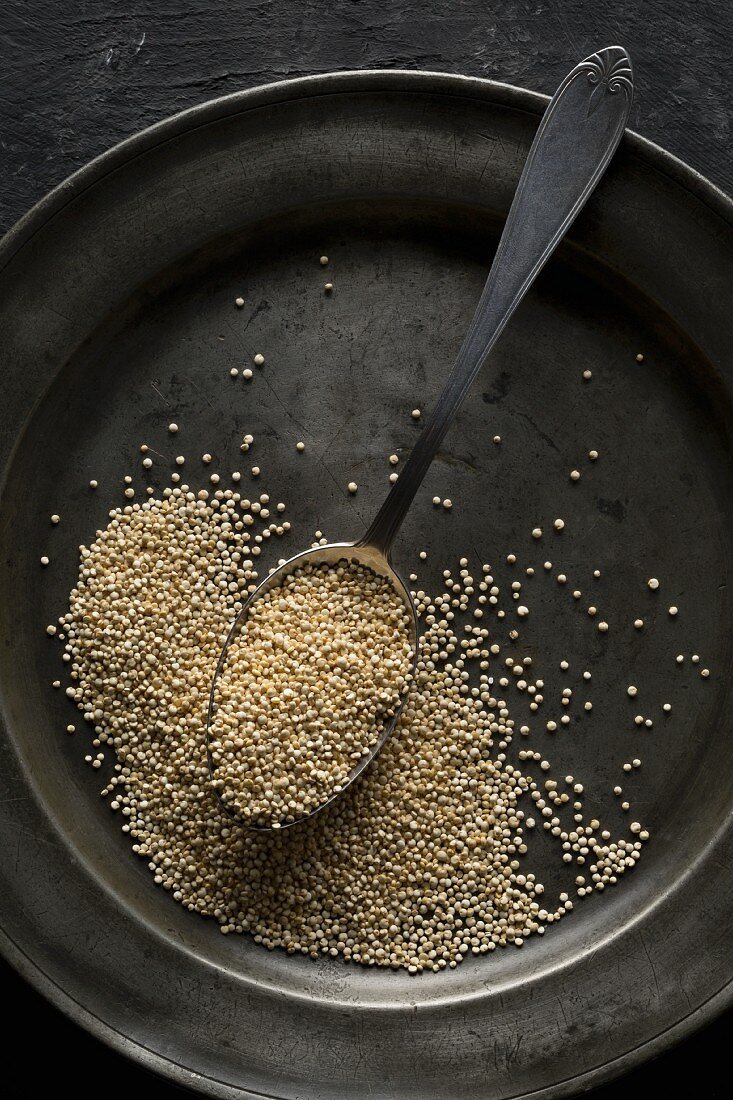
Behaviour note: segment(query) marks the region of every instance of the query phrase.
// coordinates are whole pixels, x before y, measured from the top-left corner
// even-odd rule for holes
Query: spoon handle
[[[621,46],[606,47],[582,61],[566,76],[547,107],[532,143],[482,295],[445,387],[403,469],[360,545],[372,545],[388,558],[395,535],[454,416],[485,359],[521,300],[596,186],[620,140],[630,112],[633,90],[631,59]]]

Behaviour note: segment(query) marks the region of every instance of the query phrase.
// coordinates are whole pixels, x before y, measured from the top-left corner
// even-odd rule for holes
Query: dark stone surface
[[[0,230],[6,229],[49,189],[94,156],[144,126],[208,98],[276,79],[339,68],[424,68],[489,77],[550,93],[571,64],[597,47],[617,41],[627,46],[634,59],[638,92],[632,120],[635,129],[675,153],[728,192],[733,191],[733,167],[730,160],[729,45],[733,28],[733,6],[720,0],[671,3],[667,0],[622,0],[591,4],[586,0],[505,0],[455,0],[451,5],[337,0],[328,5],[308,0],[283,0],[277,5],[249,0],[237,5],[207,2],[161,4],[158,0],[69,0],[61,6],[42,0],[33,4],[13,0],[5,4],[0,28],[4,74],[0,89],[0,131],[4,168],[0,208]],[[6,1051],[2,1094],[12,1099],[50,1095],[52,1088],[74,1080],[79,1100],[98,1095],[183,1096],[179,1089],[159,1083],[105,1048],[63,1018],[2,964],[3,991],[13,1011],[5,1029]],[[700,1096],[723,1096],[716,1083],[732,1021],[729,1015],[655,1062],[592,1095],[609,1100],[632,1086],[659,1092],[693,1069]],[[20,1054],[29,1036],[42,1037],[43,1060]]]

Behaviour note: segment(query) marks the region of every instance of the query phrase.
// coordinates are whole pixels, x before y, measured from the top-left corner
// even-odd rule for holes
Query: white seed
[[[169,433],[174,434],[178,432],[179,428],[176,423],[173,422],[168,425],[168,429]]]
[[[302,441],[298,441],[296,444],[296,450],[299,452],[303,452],[305,449],[305,443]]]
[[[660,583],[658,579],[653,577],[648,580],[647,584],[650,590],[654,590],[654,591],[658,589]]]
[[[51,523],[55,525],[59,523],[60,521],[60,516],[57,514],[52,514],[50,518],[51,519]]]
[[[349,493],[354,494],[358,491],[358,486],[356,482],[350,481],[347,486]]]
[[[245,368],[242,372],[242,376],[244,380],[249,381],[253,378],[253,371],[249,368]]]
[[[240,297],[236,297],[238,298],[235,298],[235,303],[236,307],[240,309],[244,307],[245,302],[244,298]]]
[[[411,414],[412,418],[416,420],[420,419],[421,415],[421,410],[418,408],[414,408],[416,409],[413,409]]]
[[[253,358],[253,362],[258,366],[264,365],[265,360],[265,356],[261,353],[256,353]]]

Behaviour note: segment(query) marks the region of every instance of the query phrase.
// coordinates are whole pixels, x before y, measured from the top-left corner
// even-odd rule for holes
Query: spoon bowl
[[[267,832],[287,828],[313,816],[329,804],[367,768],[393,731],[403,709],[417,661],[419,631],[417,611],[409,589],[400,575],[391,565],[386,554],[373,544],[362,541],[356,543],[346,542],[325,544],[302,551],[275,568],[260,583],[247,598],[230,629],[220,655],[214,675],[209,696],[206,729],[207,760],[211,784],[220,804],[231,818],[246,827],[255,831]],[[288,821],[271,825],[252,823],[243,819],[222,796],[223,780],[218,779],[212,752],[212,726],[217,710],[216,693],[221,673],[226,664],[230,646],[257,601],[297,570],[305,566],[334,565],[342,561],[346,561],[363,566],[390,582],[404,604],[409,614],[410,642],[413,654],[407,684],[394,713],[384,722],[377,739],[366,754],[362,756],[336,791],[331,796],[307,813]]]

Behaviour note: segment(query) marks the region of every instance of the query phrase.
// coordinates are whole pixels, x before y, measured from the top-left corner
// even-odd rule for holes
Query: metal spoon
[[[482,295],[445,387],[403,469],[366,534],[356,542],[333,543],[300,552],[273,571],[246,600],[227,637],[212,681],[207,720],[207,757],[212,786],[222,801],[211,750],[211,726],[216,710],[216,687],[230,644],[254,602],[298,567],[348,560],[358,562],[390,580],[410,611],[414,663],[417,658],[418,624],[416,611],[407,585],[391,564],[391,546],[428,468],[470,386],[503,329],[598,182],[619,143],[629,115],[634,90],[630,58],[622,47],[610,46],[587,57],[566,76],[547,107],[532,143]],[[394,728],[405,699],[399,709],[385,725],[370,752],[359,761],[340,790],[303,817],[269,826],[246,824],[257,831],[286,827],[320,811],[352,783],[374,758]],[[235,820],[237,816],[223,800],[221,804]]]

